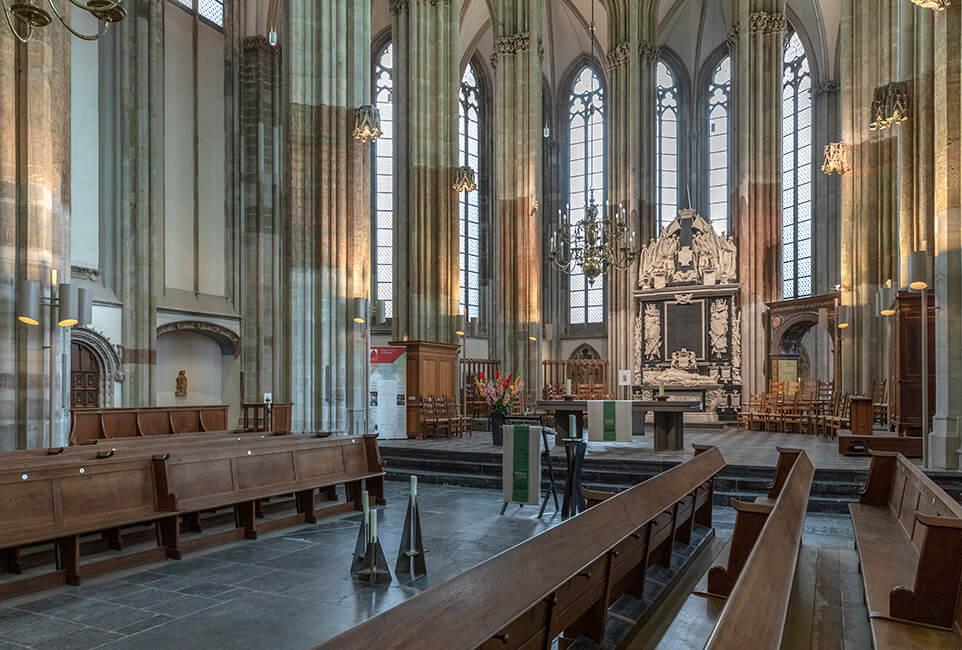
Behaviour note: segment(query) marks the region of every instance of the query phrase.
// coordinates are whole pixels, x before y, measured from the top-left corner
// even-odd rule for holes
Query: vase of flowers
[[[479,393],[483,395],[489,409],[489,418],[494,446],[501,446],[503,442],[503,435],[502,428],[511,409],[521,392],[524,382],[519,378],[509,375],[505,376],[496,371],[493,382],[486,380],[483,372],[475,381]]]

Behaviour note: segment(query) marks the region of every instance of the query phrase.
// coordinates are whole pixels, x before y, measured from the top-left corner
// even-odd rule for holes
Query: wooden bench
[[[70,444],[79,444],[90,440],[125,437],[174,434],[214,431],[223,431],[228,429],[228,405],[215,405],[209,406],[119,408],[90,408],[72,409],[71,414],[71,429],[69,438]]]
[[[609,605],[622,593],[644,594],[646,567],[670,562],[672,541],[687,539],[694,525],[711,526],[711,488],[715,475],[726,466],[719,450],[714,447],[669,470],[612,497],[566,521],[450,579],[416,595],[393,608],[323,643],[322,648],[417,648],[421,650],[461,648],[523,648],[547,647],[564,632],[568,640],[582,635],[598,643],[603,640]]]
[[[900,453],[874,451],[866,485],[860,490],[860,501],[849,505],[854,530],[875,647],[920,647],[921,643],[935,644],[921,647],[959,647],[962,643],[960,636],[959,588],[962,583],[962,507]]]
[[[319,515],[361,508],[361,490],[365,483],[373,502],[383,504],[383,468],[375,436],[337,438],[252,436],[228,436],[222,443],[171,444],[160,454],[156,444],[145,440],[141,445],[129,445],[128,453],[88,456],[84,445],[58,455],[40,457],[13,465],[0,463],[0,548],[8,571],[19,573],[22,547],[53,543],[56,547],[56,571],[0,584],[0,597],[6,597],[65,583],[77,585],[81,578],[166,558],[179,559],[184,552],[235,539],[256,538],[258,533],[290,525],[315,522]],[[122,549],[120,529],[145,524],[156,526],[155,547],[80,565],[81,536],[113,530],[111,549]],[[235,527],[223,533],[181,540],[181,519],[188,514],[228,507],[234,509]],[[294,493],[297,513],[273,520],[257,521],[257,506],[262,499]],[[314,491],[344,483],[348,500],[316,509]]]
[[[856,435],[852,433],[838,432],[837,437],[839,453],[845,455],[853,455],[870,456],[872,451],[896,452],[910,458],[922,458],[922,436],[901,436],[893,434],[884,433],[864,435]]]

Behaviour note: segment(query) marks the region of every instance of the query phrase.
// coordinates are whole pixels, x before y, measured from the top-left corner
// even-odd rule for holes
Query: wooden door
[[[78,343],[71,343],[71,408],[100,407],[99,389],[100,385],[100,366],[90,349]]]

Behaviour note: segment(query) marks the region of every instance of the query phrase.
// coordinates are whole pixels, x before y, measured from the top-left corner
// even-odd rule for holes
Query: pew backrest
[[[228,405],[214,405],[212,406],[187,406],[124,408],[94,408],[72,409],[71,416],[70,444],[80,444],[94,440],[101,439],[214,431],[222,431],[228,428]]]

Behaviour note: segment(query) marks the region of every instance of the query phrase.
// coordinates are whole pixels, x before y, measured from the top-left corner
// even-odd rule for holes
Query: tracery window
[[[460,226],[460,312],[469,318],[480,318],[480,224],[479,190],[472,192],[462,192],[459,196]],[[459,165],[471,167],[478,178],[480,174],[480,141],[481,87],[473,66],[469,63],[466,68],[461,82],[459,120]]]
[[[785,48],[783,60],[782,129],[782,298],[787,299],[813,295],[812,244],[812,171],[813,167],[812,134],[811,72],[803,44],[797,33],[793,33]]]
[[[658,233],[675,219],[678,210],[679,132],[680,111],[679,89],[676,76],[664,60],[659,60],[656,69],[656,161],[657,166],[656,183],[657,225]]]
[[[708,84],[708,171],[709,193],[709,221],[718,234],[730,233],[729,183],[730,165],[729,149],[730,117],[731,68],[731,56],[725,56],[714,69]]]
[[[568,198],[570,222],[572,226],[571,238],[574,243],[574,226],[585,218],[586,207],[593,197],[600,211],[604,210],[606,190],[605,165],[605,96],[600,77],[593,68],[586,63],[575,76],[569,97],[568,116],[569,137],[568,146]],[[580,267],[574,267],[568,275],[569,325],[603,324],[605,317],[604,291],[605,276],[599,277],[591,286]]]
[[[373,166],[374,222],[374,269],[375,297],[384,302],[386,319],[393,316],[393,163],[393,51],[391,43],[387,43],[376,55],[373,84],[374,92],[374,103],[380,111],[382,133],[374,146]]]
[[[176,4],[200,16],[218,27],[223,28],[223,22],[224,4],[223,0],[173,0]]]

